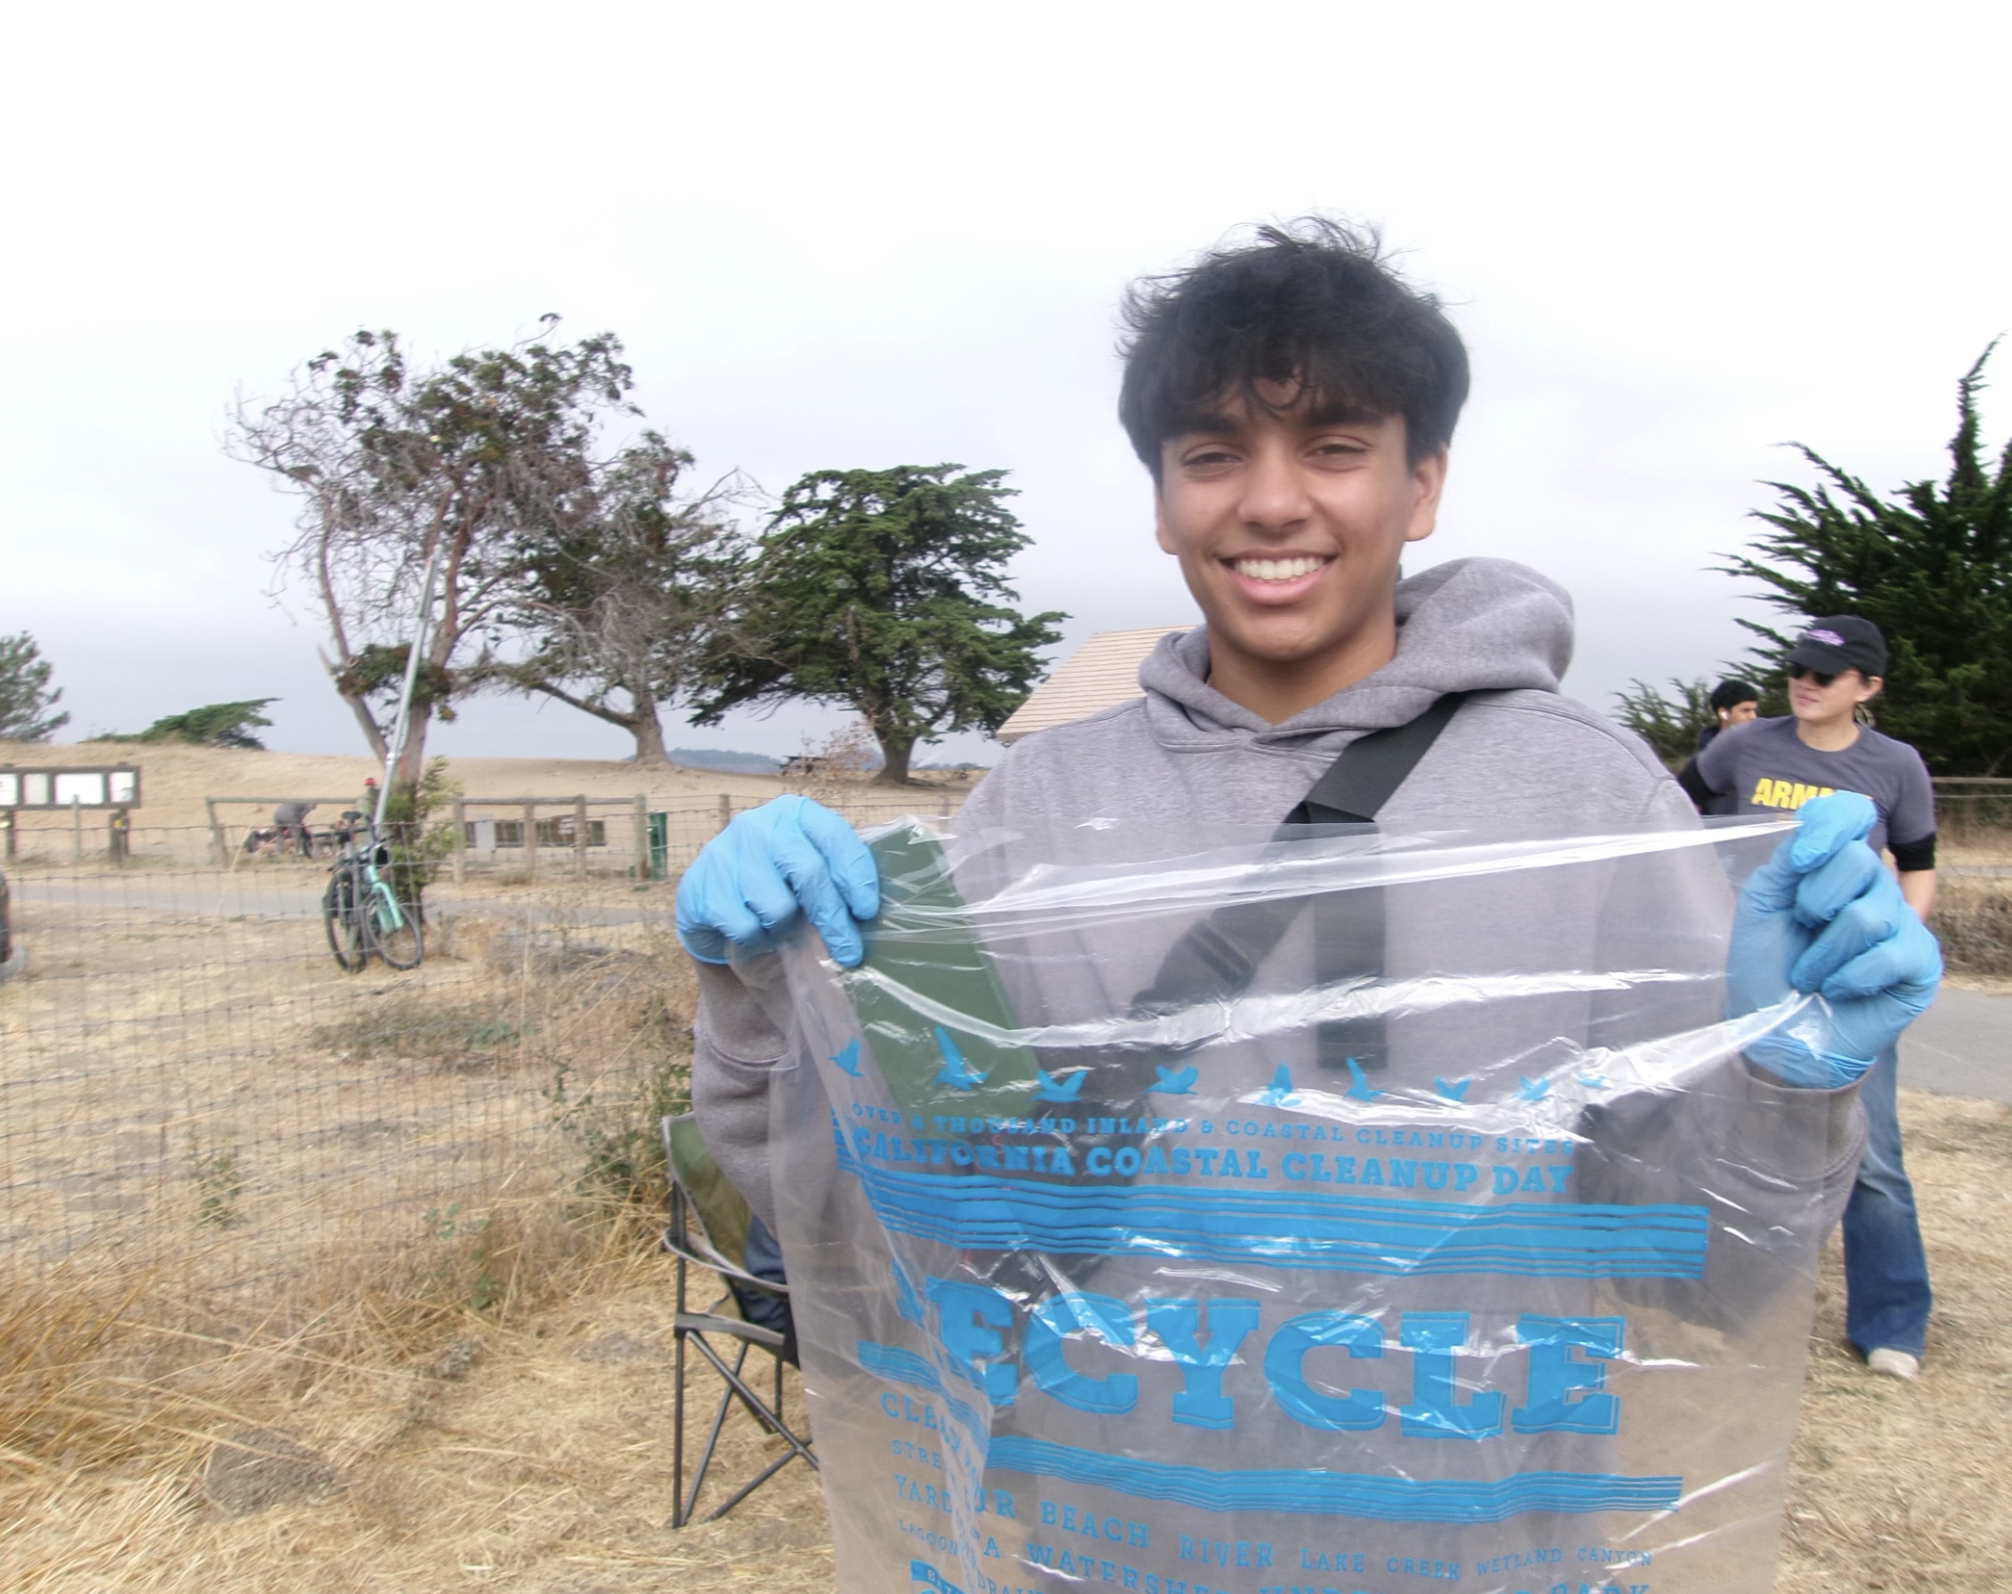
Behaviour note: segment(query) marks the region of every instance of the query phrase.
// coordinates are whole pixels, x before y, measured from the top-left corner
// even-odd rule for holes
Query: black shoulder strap
[[[1422,714],[1402,725],[1368,733],[1356,739],[1341,753],[1287,817],[1287,825],[1373,823],[1380,809],[1417,765],[1470,694],[1458,691],[1441,697]]]
[[[1152,985],[1135,999],[1135,1011],[1145,1012],[1239,994],[1248,986],[1258,963],[1269,953],[1305,904],[1300,898],[1221,907],[1192,926],[1165,958]],[[1374,815],[1420,760],[1469,694],[1444,695],[1413,722],[1361,736],[1343,751],[1287,819],[1278,839],[1288,839],[1295,827],[1314,824],[1373,823]],[[1382,960],[1382,911],[1380,890],[1351,893],[1363,906],[1351,946],[1337,951],[1333,936],[1323,936],[1322,967],[1340,957],[1353,973],[1380,972]]]

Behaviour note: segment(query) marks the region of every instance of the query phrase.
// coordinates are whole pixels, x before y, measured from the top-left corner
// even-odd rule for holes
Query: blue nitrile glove
[[[850,967],[861,961],[865,949],[855,921],[875,917],[880,905],[877,869],[871,853],[842,816],[801,796],[787,795],[735,817],[702,851],[681,879],[675,899],[678,940],[693,958],[712,964],[727,964],[729,945],[743,954],[772,950],[771,934],[786,927],[801,910],[839,964]]]
[[[1738,906],[1729,961],[1728,1016],[1737,1018],[1780,1002],[1794,991],[1820,996],[1773,1032],[1745,1048],[1751,1061],[1791,1084],[1832,1090],[1861,1076],[1932,1000],[1943,969],[1938,944],[1903,897],[1894,878],[1864,841],[1877,817],[1873,804],[1858,793],[1836,793],[1809,801],[1798,812],[1798,828],[1746,884]]]

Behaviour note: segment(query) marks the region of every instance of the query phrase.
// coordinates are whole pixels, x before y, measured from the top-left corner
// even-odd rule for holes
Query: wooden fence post
[[[535,803],[526,802],[523,806],[523,839],[527,881],[535,880],[536,870],[537,838],[536,828],[537,824]]]
[[[214,799],[205,796],[205,805],[208,817],[209,831],[215,863],[222,867],[229,862],[228,851],[220,824]]]
[[[73,862],[81,862],[83,854],[82,844],[81,811],[80,798],[72,796]]]
[[[724,832],[733,817],[731,796],[726,793],[720,793],[718,800],[718,829]]]
[[[649,850],[647,793],[636,793],[633,802],[632,834],[634,861],[633,878],[640,882],[647,881],[652,878]]]
[[[587,800],[584,794],[576,794],[574,801],[574,840],[573,845],[576,878],[585,878],[587,864],[588,834],[588,817]]]
[[[460,796],[452,798],[451,808],[454,831],[454,846],[452,870],[454,884],[459,885],[465,881],[466,833],[465,800]]]

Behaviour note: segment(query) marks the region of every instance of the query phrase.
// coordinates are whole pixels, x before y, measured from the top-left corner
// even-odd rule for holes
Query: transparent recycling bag
[[[1294,841],[1092,826],[999,838],[915,819],[871,835],[887,898],[860,968],[840,971],[807,932],[790,941],[764,994],[794,1048],[771,1087],[773,1184],[843,1594],[1049,1594],[1105,1586],[1147,1594],[1373,1594],[1440,1587],[1519,1594],[1759,1594],[1773,1585],[1786,1450],[1796,1416],[1819,1244],[1849,1181],[1860,1123],[1850,1094],[1789,1089],[1742,1058],[1782,1012],[1724,1020],[1724,974],[1737,884],[1788,827],[1557,837],[1318,832]]]

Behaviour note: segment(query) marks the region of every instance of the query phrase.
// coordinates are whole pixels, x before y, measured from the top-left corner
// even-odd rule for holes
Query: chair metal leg
[[[708,1515],[706,1521],[716,1521],[725,1515],[784,1466],[798,1457],[793,1453],[787,1451],[774,1459],[751,1481],[745,1485],[725,1502]]]
[[[674,1355],[673,1528],[681,1528],[687,1523],[683,1502],[684,1439],[683,1430],[685,1406],[686,1334],[674,1330]],[[676,1309],[680,1314],[685,1310],[686,1290],[685,1264],[681,1256],[676,1267]]]
[[[817,1460],[805,1443],[801,1441],[785,1426],[779,1413],[772,1414],[763,1408],[758,1396],[740,1376],[740,1368],[748,1348],[744,1342],[734,1367],[730,1369],[702,1336],[694,1334],[698,1347],[729,1385],[729,1395],[738,1397],[755,1421],[781,1437],[795,1454],[814,1470],[818,1470]]]
[[[685,1522],[690,1520],[737,1388],[741,1387],[739,1373],[750,1348],[746,1342],[741,1342],[731,1373],[701,1335],[698,1339],[701,1351],[727,1381],[729,1387],[723,1390],[710,1427],[708,1435],[694,1474],[694,1482],[688,1498],[683,1502],[681,1514]]]

